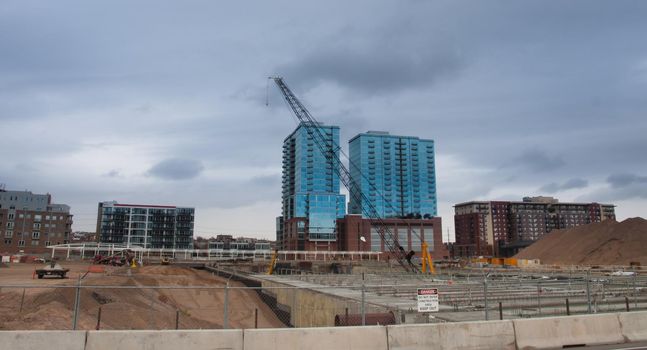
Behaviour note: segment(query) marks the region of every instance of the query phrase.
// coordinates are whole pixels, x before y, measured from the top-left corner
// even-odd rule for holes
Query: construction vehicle
[[[310,137],[314,142],[324,157],[332,163],[332,167],[339,177],[343,185],[348,189],[349,193],[354,199],[367,204],[362,207],[364,215],[372,220],[372,225],[378,226],[378,233],[388,251],[389,256],[395,259],[402,268],[408,272],[420,272],[420,268],[411,262],[412,254],[406,251],[399,243],[389,227],[382,219],[370,198],[362,191],[354,191],[350,188],[357,188],[356,184],[353,184],[350,176],[350,172],[342,162],[337,154],[338,151],[343,154],[340,146],[335,144],[329,145],[322,131],[318,126],[321,125],[310,113],[307,109],[296,97],[281,77],[268,77],[276,84],[293,113],[304,127]],[[427,245],[423,244],[423,264],[428,264],[430,273],[435,273],[431,256],[427,250]],[[349,159],[349,165],[353,168],[358,167]],[[384,200],[385,203],[390,206],[390,201]],[[381,196],[384,197],[376,188],[376,192]],[[374,187],[372,182],[368,181],[369,185]],[[403,221],[404,224],[408,225],[407,221]],[[349,157],[344,154],[346,159]]]
[[[60,278],[66,278],[66,274],[70,271],[70,269],[64,268],[53,259],[49,264],[45,265],[43,268],[35,270],[35,273],[38,277],[38,279],[42,279],[46,276],[57,276]]]

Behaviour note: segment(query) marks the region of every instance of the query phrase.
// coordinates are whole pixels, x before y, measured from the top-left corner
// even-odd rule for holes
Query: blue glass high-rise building
[[[399,217],[404,218],[428,218],[437,216],[437,208],[434,141],[412,137],[391,135],[387,132],[380,132],[370,131],[356,136],[349,141],[351,184],[350,214],[361,214],[366,215],[369,204],[364,202],[355,195],[359,191],[366,195],[381,218]]]
[[[309,134],[307,128],[317,128],[325,137],[326,146],[338,157],[339,153],[339,127],[335,126],[314,125],[301,123],[284,141],[283,148],[282,207],[282,216],[277,219],[277,243],[280,249],[297,250],[315,250],[319,247],[335,248],[337,238],[336,225],[337,218],[343,218],[346,212],[345,195],[340,194],[340,182],[338,170],[333,168],[334,164],[323,155],[319,147]]]

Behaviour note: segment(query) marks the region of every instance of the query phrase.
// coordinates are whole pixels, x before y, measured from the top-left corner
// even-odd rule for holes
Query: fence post
[[[24,301],[25,295],[25,288],[23,288],[23,290],[20,304],[20,308],[19,313],[22,313]]]
[[[96,330],[100,330],[101,318],[102,309],[100,306],[98,309],[97,322],[97,324],[95,328]]]
[[[566,298],[566,312],[567,316],[570,316],[570,309],[569,300],[570,299]]]
[[[347,306],[345,309],[345,322],[344,326],[348,326],[349,324],[349,311]]]
[[[591,297],[590,278],[590,271],[587,272],[586,283],[587,303],[588,306],[587,313],[591,314],[592,312]]]
[[[362,326],[364,326],[366,322],[365,303],[365,287],[364,282],[362,282],[361,289],[361,318]]]
[[[77,329],[78,320],[78,316],[80,304],[80,291],[81,277],[79,273],[78,277],[75,296],[75,300],[73,314],[73,330]]]
[[[538,314],[541,315],[541,302],[540,298],[541,294],[541,289],[540,282],[538,282],[537,285],[537,306]]]
[[[499,320],[503,320],[503,313],[502,302],[499,302]]]
[[[179,318],[180,312],[178,308],[176,311],[175,328],[176,330],[179,329]]]
[[[255,315],[254,328],[258,329],[258,308],[255,308]]]
[[[487,293],[487,277],[484,277],[484,303],[485,315],[485,319],[486,321],[489,320],[488,300]]]
[[[626,311],[629,312],[630,310],[629,303],[629,299],[626,295],[625,297],[625,301]]]
[[[228,286],[229,286],[229,282],[227,282],[226,286],[225,284],[224,295],[224,312],[223,325],[223,329],[227,329],[228,327],[228,295],[229,291]]]
[[[637,293],[637,288],[636,284],[637,272],[634,272],[633,279],[633,284],[634,302],[634,309],[638,310]]]

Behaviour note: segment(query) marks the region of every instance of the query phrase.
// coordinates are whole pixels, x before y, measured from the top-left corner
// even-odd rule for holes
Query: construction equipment
[[[428,246],[426,242],[422,242],[421,248],[422,252],[422,271],[424,274],[428,268],[430,274],[436,274],[436,272],[433,264],[433,260],[431,255],[428,250]]]
[[[268,267],[267,275],[271,275],[273,274],[277,259],[278,255],[278,251],[276,249],[273,253],[270,264]]]
[[[99,254],[94,257],[93,262],[95,264],[104,264],[108,265],[117,266],[132,265],[135,260],[135,255],[131,250],[127,249],[127,250],[108,256],[103,256]]]
[[[43,268],[35,270],[35,273],[38,277],[38,279],[42,279],[46,276],[57,276],[61,278],[66,278],[66,274],[70,271],[70,269],[64,268],[53,260],[48,264],[43,267]]]
[[[378,226],[378,233],[389,253],[407,272],[418,272],[419,268],[410,262],[412,255],[410,256],[399,243],[389,227],[382,219],[369,196],[361,191],[354,191],[350,189],[358,187],[352,183],[350,172],[342,162],[337,154],[337,150],[343,153],[340,146],[333,144],[329,145],[323,133],[319,127],[320,123],[314,118],[303,104],[295,96],[281,77],[268,77],[273,80],[281,92],[285,100],[299,121],[305,128],[310,138],[312,139],[326,159],[332,162],[332,167],[336,172],[344,186],[348,189],[349,193],[354,199],[366,204],[362,209],[365,215],[372,220],[374,225]],[[349,158],[350,166],[355,166]]]

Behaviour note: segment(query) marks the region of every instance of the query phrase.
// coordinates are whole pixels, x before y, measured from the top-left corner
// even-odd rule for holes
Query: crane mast
[[[329,145],[324,134],[319,127],[320,123],[313,117],[307,109],[292,92],[281,77],[268,77],[273,80],[281,92],[287,103],[297,118],[303,125],[307,132],[319,149],[324,157],[331,162],[334,170],[337,174],[343,184],[348,190],[353,199],[366,205],[361,206],[364,215],[372,220],[372,224],[377,223],[379,235],[389,252],[406,271],[417,272],[416,268],[406,262],[406,253],[396,240],[394,235],[388,225],[384,222],[370,199],[366,194],[359,190],[351,190],[351,188],[359,189],[352,181],[349,170],[341,161],[336,151],[341,148],[333,143]],[[349,160],[351,166],[356,166]]]

